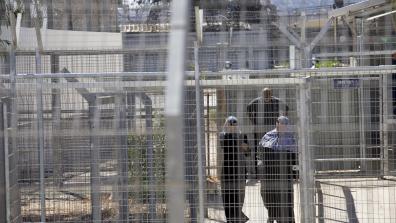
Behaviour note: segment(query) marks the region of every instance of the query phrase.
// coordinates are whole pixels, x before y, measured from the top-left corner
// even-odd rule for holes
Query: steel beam
[[[271,23],[274,25],[285,35],[287,36],[287,37],[296,47],[301,48],[302,46],[301,41],[290,32],[288,30],[286,26],[282,23]]]
[[[333,22],[333,18],[331,18],[327,20],[326,24],[322,27],[320,31],[311,42],[308,46],[309,47],[309,51],[312,51],[313,49],[316,45],[324,36],[327,32],[331,26]]]
[[[337,9],[328,12],[328,18],[344,16],[347,16],[353,13],[373,7],[378,6],[384,4],[388,2],[387,0],[368,0],[364,1],[353,4]]]

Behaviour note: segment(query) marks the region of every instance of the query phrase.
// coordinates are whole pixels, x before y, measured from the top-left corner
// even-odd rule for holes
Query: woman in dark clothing
[[[246,160],[245,156],[248,151],[247,137],[241,133],[237,124],[237,120],[233,115],[227,118],[222,131],[219,136],[223,157],[223,161],[221,179],[222,196],[227,222],[231,223],[242,222],[246,222],[248,219],[242,211],[245,193],[246,177]]]

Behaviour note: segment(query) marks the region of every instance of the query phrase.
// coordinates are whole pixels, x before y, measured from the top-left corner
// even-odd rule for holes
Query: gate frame
[[[314,78],[315,76],[322,77],[325,75],[329,78],[342,76],[350,74],[362,76],[367,75],[386,75],[396,71],[396,66],[384,66],[379,69],[378,67],[367,67],[327,69],[276,70],[254,71],[240,71],[230,70],[218,72],[201,72],[201,76],[208,77],[208,76],[217,77],[224,75],[252,74],[262,76],[269,74],[279,74],[281,77],[274,79],[244,79],[239,82],[231,80],[216,79],[218,80],[204,79],[200,80],[201,89],[221,86],[246,85],[253,85],[257,86],[270,85],[294,85],[299,90],[298,103],[298,113],[300,117],[298,132],[301,140],[299,140],[299,159],[301,167],[300,176],[303,180],[300,190],[301,202],[304,207],[301,218],[307,223],[311,219],[315,219],[315,183],[312,155],[309,148],[311,143],[310,130],[310,91],[311,89],[309,77]],[[16,75],[15,79],[22,78],[31,78],[35,79],[48,78],[94,77],[105,77],[141,76],[141,72],[131,73],[133,72],[127,72],[123,73],[93,73],[89,74],[73,73],[43,74],[33,75]],[[114,87],[128,88],[135,87],[145,89],[164,87],[166,86],[166,81],[160,81],[156,80],[154,85],[151,81],[140,81],[121,83],[114,83]],[[87,83],[69,82],[66,87],[76,89],[86,87],[92,87],[92,83]],[[64,84],[54,82],[50,83],[42,82],[43,87],[60,89],[65,88]],[[184,81],[186,87],[195,85],[195,81],[190,80],[194,73],[192,72],[187,72],[188,80]],[[157,73],[148,73],[147,76],[161,77],[165,73],[159,72]],[[109,87],[112,83],[99,83],[95,85]],[[381,103],[386,103],[383,96],[381,94]],[[382,151],[387,148],[382,143]],[[386,131],[382,125],[381,131]],[[16,94],[15,84],[13,89]],[[382,110],[381,117],[384,115]],[[385,105],[381,104],[381,108]],[[381,123],[385,122],[382,119]]]

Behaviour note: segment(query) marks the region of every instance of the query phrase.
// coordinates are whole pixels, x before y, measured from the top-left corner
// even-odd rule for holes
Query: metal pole
[[[350,115],[351,115],[351,107],[352,95],[351,90],[345,89],[341,91],[341,95],[340,102],[341,106],[340,110],[341,114],[341,130],[337,134],[341,141],[342,145],[357,145],[356,126],[352,122]],[[342,150],[342,157],[353,157],[357,156],[352,149],[347,148]],[[341,164],[343,169],[352,169],[357,168],[356,163],[350,162],[345,162]]]
[[[126,129],[127,131],[126,122],[126,108],[124,96],[123,94],[118,95],[120,96],[116,96],[115,108],[116,110],[116,124],[118,133],[119,141],[119,145],[120,147],[118,153],[119,178],[119,192],[120,196],[119,205],[119,220],[123,222],[128,222],[128,214],[129,216],[128,209],[128,151],[127,134]]]
[[[379,124],[380,144],[380,173],[383,177],[384,175],[384,153],[386,146],[387,142],[385,142],[386,136],[384,136],[386,132],[385,130],[385,126],[383,114],[384,95],[383,94],[383,80],[382,76],[383,75],[379,76],[379,120]]]
[[[357,65],[362,66],[363,66],[363,55],[362,57],[363,48],[362,50],[363,45],[362,47],[363,37],[360,35],[358,36],[357,37],[358,50],[359,54],[359,64]]]
[[[206,148],[207,155],[206,153],[207,157],[206,164],[207,166],[211,167],[210,158],[211,157],[210,154],[211,153],[210,150],[211,146],[210,148],[210,94],[211,93],[207,92],[207,96],[206,98],[207,104],[206,102],[207,110],[207,116],[206,121],[207,131],[206,135],[207,139],[207,150]],[[207,172],[208,175],[211,175],[211,171],[210,168],[209,168]]]
[[[337,44],[338,40],[337,42],[338,35],[337,34],[338,20],[336,17],[334,20],[334,31],[333,35],[334,41],[334,47],[335,47],[334,51],[336,52],[338,51],[337,46],[338,42]],[[334,60],[337,60],[337,57],[335,57]]]
[[[17,156],[18,155],[17,151],[17,122],[18,118],[17,101],[16,96],[17,98],[16,85],[16,61],[15,48],[12,47],[10,53],[10,77],[11,99],[10,114],[11,124],[10,137],[11,141],[11,145],[8,149],[8,157],[7,161],[10,164],[6,165],[9,167],[8,172],[8,187],[7,191],[9,191],[9,199],[7,207],[8,218],[10,222],[14,216],[19,216],[21,212],[19,201],[19,190],[17,182],[17,176],[15,176],[17,173],[15,164],[18,159]],[[17,202],[17,205],[11,205],[11,201]],[[16,160],[13,162],[9,162],[11,159]]]
[[[2,100],[0,103],[0,127],[1,131],[0,132],[2,135],[0,136],[0,222],[7,222],[7,217],[6,219],[7,214],[6,212],[8,191],[6,189],[6,160],[8,160],[8,150],[6,154],[6,148],[5,139],[7,128],[4,124],[4,110],[5,104]],[[1,149],[4,149],[4,154],[2,151],[1,153]]]
[[[359,45],[358,44],[359,54],[359,66],[365,66],[365,61],[362,54],[364,51],[364,31],[365,33],[364,26],[364,20],[362,17],[360,20],[360,28],[358,29],[360,34],[361,35],[357,36],[357,41]]]
[[[365,128],[366,130],[365,121],[366,121],[365,117],[366,115],[365,110],[366,104],[365,100],[369,97],[365,97],[364,86],[364,81],[361,81],[361,86],[360,86],[358,91],[359,97],[359,115],[360,139],[360,158],[363,158],[360,162],[360,169],[361,171],[365,171],[367,170],[366,161],[364,160],[366,157],[366,145]]]
[[[155,183],[154,162],[153,135],[152,112],[152,102],[151,98],[147,95],[143,93],[142,92],[141,97],[145,107],[146,121],[146,128],[147,158],[147,167],[149,182],[149,217],[149,221],[154,221],[154,220],[156,216],[156,206],[155,187]]]
[[[390,175],[390,171],[394,171],[393,164],[393,157],[391,153],[388,153],[390,149],[394,150],[393,148],[392,141],[393,129],[390,124],[388,120],[392,120],[393,112],[393,108],[392,103],[395,101],[392,97],[393,85],[392,81],[394,74],[390,73],[382,75],[383,81],[382,92],[383,90],[383,113],[384,131],[385,129],[384,138],[384,143],[387,143],[384,146],[384,176]],[[385,19],[385,27],[391,27],[392,17],[387,16]],[[387,42],[383,45],[385,45],[385,50],[393,49],[392,48],[393,43]],[[392,60],[390,56],[385,58],[385,64],[392,64]],[[390,37],[392,32],[389,28],[385,30],[385,35]],[[396,1],[393,1],[393,5],[396,6]]]
[[[305,11],[304,10],[301,14],[301,39],[300,37],[301,46],[302,46],[300,50],[300,59],[299,68],[305,68],[309,67],[308,64],[307,58],[306,39],[306,20],[307,20]]]
[[[168,199],[167,206],[169,211],[168,216],[168,221],[173,223],[184,222],[184,203],[185,199],[184,176],[184,144],[183,140],[184,130],[183,104],[184,96],[184,86],[186,43],[186,37],[188,26],[188,19],[189,0],[184,1],[173,1],[171,7],[171,29],[169,41],[168,68],[168,80],[166,92],[166,104],[165,111],[167,123],[166,124],[167,150],[167,185]]]
[[[54,165],[54,172],[53,174],[55,178],[54,181],[55,185],[59,187],[62,186],[63,180],[63,170],[62,149],[60,132],[61,128],[61,90],[58,88],[52,88],[51,92],[52,104],[52,113],[51,111],[52,119],[52,146]],[[51,61],[51,73],[59,73],[59,55],[51,55],[50,59]],[[59,78],[52,78],[50,83],[59,83]]]
[[[8,113],[7,103],[3,103],[3,114],[2,112],[4,135],[4,153],[5,179],[5,198],[6,204],[5,202],[6,210],[6,222],[10,222],[11,218],[10,217],[10,183],[9,170],[10,172],[9,163],[9,144],[8,123],[8,117],[7,113]]]
[[[296,69],[296,49],[295,45],[290,45],[289,48],[289,68],[292,69]]]
[[[200,82],[199,65],[198,61],[199,57],[198,50],[198,44],[196,41],[194,44],[195,72],[195,85],[196,107],[196,112],[197,134],[197,140],[198,162],[198,179],[199,199],[198,197],[199,203],[199,209],[198,222],[204,222],[204,175],[202,158],[203,158],[201,135],[202,133],[201,124],[201,110],[200,95],[201,97],[200,90]]]
[[[42,82],[42,78],[36,78],[36,98],[37,120],[37,133],[39,157],[40,180],[40,210],[41,222],[45,222],[46,218],[45,193],[45,178],[44,174],[45,172],[44,149],[44,129],[43,122],[43,107]],[[41,73],[41,57],[40,53],[38,49],[36,49],[36,74]]]
[[[388,89],[388,80],[386,75],[381,75],[381,83],[382,83],[380,96],[381,95],[382,96],[380,112],[381,116],[381,120],[382,126],[381,131],[383,136],[382,160],[382,164],[383,176],[385,176],[389,175],[389,148],[390,144],[389,135],[389,126],[387,122],[388,114],[388,102],[389,100],[387,87]]]
[[[330,114],[329,105],[329,99],[330,101],[329,92],[331,87],[332,87],[328,80],[324,81],[320,81],[319,83],[320,95],[320,99],[321,103],[320,104],[320,115],[321,113],[320,124],[323,126],[328,126],[329,124],[329,112]],[[330,137],[323,137],[325,138],[321,139],[321,143],[323,143],[326,145],[332,145]],[[328,169],[330,164],[326,163],[322,163],[318,165],[321,168]],[[324,207],[322,206],[318,206],[319,217],[321,216],[323,219],[323,215],[320,215],[321,207]],[[318,191],[318,195],[320,198],[321,192],[321,191],[319,187]],[[315,185],[319,185],[320,187],[320,183],[315,183]],[[318,221],[324,221],[322,220],[318,219],[320,220]],[[315,161],[316,163],[316,158]]]
[[[100,169],[99,165],[100,159],[100,150],[98,146],[97,137],[96,132],[97,134],[97,128],[99,128],[99,121],[100,117],[98,105],[96,96],[92,101],[89,101],[89,109],[90,131],[90,149],[91,161],[90,165],[91,171],[90,175],[91,187],[91,217],[93,222],[96,223],[101,222],[101,209],[100,188]]]
[[[128,118],[128,125],[129,126],[125,127],[131,131],[135,131],[136,129],[135,112],[136,114],[135,103],[136,105],[135,98],[135,94],[130,92],[127,92],[126,98],[126,102]],[[130,120],[132,121],[129,121]]]
[[[300,180],[300,198],[302,207],[301,222],[314,222],[315,215],[314,198],[314,184],[313,171],[314,173],[313,159],[310,148],[310,83],[309,84],[310,79],[307,78],[305,83],[301,84],[300,83],[299,103],[299,112],[300,122],[298,128],[299,137],[298,146],[299,150]]]

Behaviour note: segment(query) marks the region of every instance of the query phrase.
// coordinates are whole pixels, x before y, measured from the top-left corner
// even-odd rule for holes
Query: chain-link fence
[[[379,222],[396,222],[395,145],[396,89],[394,4],[388,0],[312,1],[218,1],[193,1],[189,10],[180,9],[181,1],[171,10],[171,1],[91,1],[35,1],[20,0],[0,2],[0,26],[0,222],[174,222],[182,216],[185,222]]]
[[[255,71],[226,70],[215,72],[201,72],[198,88],[191,72],[187,72],[184,94],[184,135],[180,136],[184,143],[185,185],[185,220],[194,222],[198,220],[199,202],[203,202],[205,222],[221,222],[233,216],[238,219],[250,218],[250,222],[263,222],[270,218],[278,221],[317,222],[337,221],[346,222],[393,222],[395,203],[392,195],[395,191],[393,180],[395,166],[393,146],[394,88],[393,77],[394,67]],[[17,74],[15,79],[3,78],[3,139],[6,146],[5,179],[8,184],[6,205],[11,221],[36,222],[43,217],[49,222],[88,222],[95,221],[118,222],[164,222],[171,207],[167,207],[166,182],[166,142],[164,109],[166,77],[164,73],[71,73],[65,64],[60,72],[45,74]],[[283,114],[288,117],[289,130],[293,132],[293,150],[282,150],[295,154],[294,161],[287,156],[278,157],[278,162],[268,162],[268,158],[276,160],[276,155],[265,147],[262,138],[264,134],[276,128],[278,122],[270,119]],[[233,156],[225,137],[230,129],[225,119],[233,115],[247,149],[234,151],[238,156]],[[201,188],[198,181],[198,134],[202,142],[205,185]],[[259,105],[266,104],[263,88],[270,88],[274,101],[279,99],[277,108]],[[204,200],[199,199],[200,188],[204,193]],[[197,129],[197,116],[202,126]],[[40,55],[34,59],[40,63]],[[237,175],[237,180],[228,178]],[[278,197],[280,191],[284,196]]]

